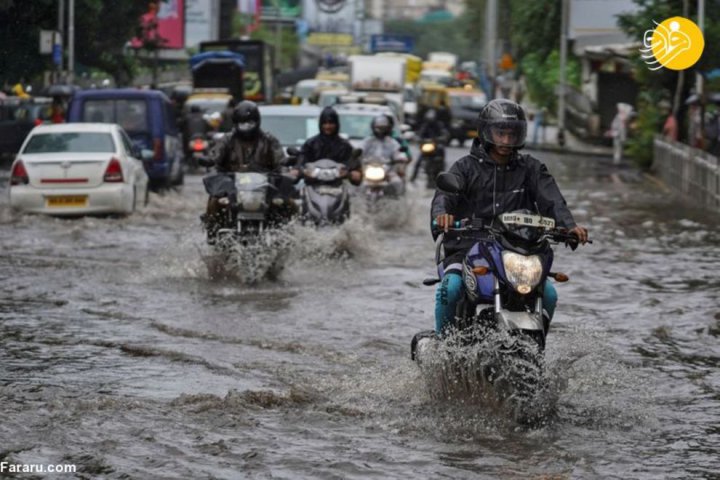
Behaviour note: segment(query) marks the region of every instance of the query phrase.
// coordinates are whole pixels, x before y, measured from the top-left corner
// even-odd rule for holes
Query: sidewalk
[[[528,127],[526,148],[530,150],[549,151],[559,153],[605,156],[612,157],[613,153],[612,147],[585,143],[573,135],[569,130],[565,129],[565,146],[561,147],[557,142],[558,129],[557,125],[548,125],[544,127],[544,136],[541,130],[538,136],[539,142],[533,145],[534,131],[535,126],[533,122],[528,122]]]

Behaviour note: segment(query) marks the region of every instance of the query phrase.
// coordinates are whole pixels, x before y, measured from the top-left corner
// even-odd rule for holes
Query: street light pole
[[[490,78],[491,92],[487,92],[491,99],[495,98],[496,82],[496,58],[497,18],[497,0],[488,0],[486,7],[486,40],[487,50],[486,50],[488,73]]]
[[[56,83],[60,83],[62,75],[63,70],[64,30],[64,16],[65,4],[64,0],[58,0],[58,33],[61,39],[59,39],[61,48],[60,51],[60,57],[59,62],[57,66],[57,73]]]
[[[75,0],[69,0],[68,29],[68,46],[69,50],[68,59],[68,84],[72,85],[74,81],[75,45]]]
[[[558,130],[557,139],[558,143],[562,148],[565,144],[565,110],[566,88],[567,51],[568,7],[568,0],[562,0],[561,15],[561,34],[560,57],[558,110]]]

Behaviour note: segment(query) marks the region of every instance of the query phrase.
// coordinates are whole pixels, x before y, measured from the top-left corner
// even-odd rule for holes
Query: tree
[[[711,71],[720,67],[720,10],[711,6],[711,1],[706,9],[704,35],[705,45],[703,54],[697,64],[682,73],[663,68],[652,72],[643,62],[639,50],[634,58],[634,68],[635,78],[642,87],[638,103],[638,115],[636,132],[628,141],[628,151],[642,167],[649,167],[652,162],[652,148],[653,136],[660,131],[663,119],[658,104],[661,100],[673,101],[678,123],[683,126],[686,109],[684,104],[694,85],[695,71],[705,75]],[[697,2],[685,0],[634,0],[640,9],[634,14],[619,15],[618,23],[625,32],[637,41],[642,42],[644,33],[655,26],[651,19],[659,21],[675,16],[685,16],[693,20],[697,19]],[[684,129],[680,128],[682,140]]]
[[[110,74],[122,83],[129,80],[132,74],[133,59],[126,56],[124,49],[127,42],[136,35],[140,17],[147,9],[147,0],[124,1],[102,0],[76,0],[75,27],[76,61],[88,67],[98,68]],[[52,68],[49,56],[43,56],[38,53],[38,40],[40,30],[53,30],[57,28],[58,0],[34,0],[30,1],[10,0],[0,0],[0,53],[0,82],[14,82],[21,78],[30,79],[38,77],[45,70]]]

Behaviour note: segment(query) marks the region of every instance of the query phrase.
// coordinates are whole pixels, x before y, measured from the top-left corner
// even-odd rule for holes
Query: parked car
[[[150,149],[142,151],[133,145],[127,133],[117,124],[91,123],[71,123],[69,124],[41,125],[34,128],[24,142],[11,168],[9,195],[11,207],[25,211],[58,215],[102,214],[113,213],[127,214],[133,212],[137,206],[147,201],[148,179],[140,157],[152,158],[153,153]]]
[[[184,171],[182,167],[183,151],[182,139],[175,120],[176,116],[170,100],[163,92],[152,90],[124,89],[104,89],[100,90],[84,90],[76,93],[71,101],[68,113],[68,122],[117,123],[128,133],[133,143],[141,149],[153,150],[153,157],[145,163],[145,168],[153,188],[182,184],[184,180]]]

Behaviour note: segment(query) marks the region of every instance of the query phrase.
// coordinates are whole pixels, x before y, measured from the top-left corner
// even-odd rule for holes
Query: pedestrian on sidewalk
[[[546,121],[547,109],[544,107],[535,113],[533,127],[533,145],[537,146],[539,137],[541,138],[541,142],[544,144],[546,140]]]
[[[613,140],[613,163],[618,166],[622,160],[624,143],[627,139],[627,130],[629,114],[633,107],[624,103],[617,103],[617,112],[611,124],[610,132],[609,133]]]

